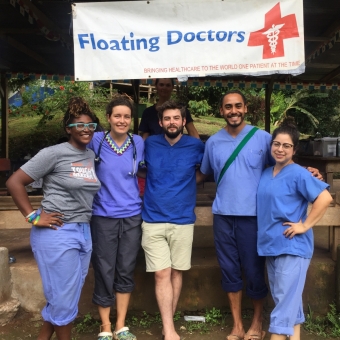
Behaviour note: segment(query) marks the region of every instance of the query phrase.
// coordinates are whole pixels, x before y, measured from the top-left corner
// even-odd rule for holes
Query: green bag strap
[[[246,144],[255,133],[258,129],[257,127],[253,127],[247,134],[235,149],[226,162],[219,176],[217,184],[218,186],[225,173],[229,167],[235,159],[239,153]]]

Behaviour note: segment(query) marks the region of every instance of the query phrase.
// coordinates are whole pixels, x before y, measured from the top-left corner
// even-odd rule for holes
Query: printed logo
[[[280,2],[269,11],[265,15],[265,25],[263,29],[250,33],[249,41],[248,42],[248,46],[263,46],[263,59],[275,58],[284,56],[284,45],[283,43],[284,39],[294,38],[299,36],[298,28],[295,14],[292,14],[282,17],[281,16]]]
[[[72,162],[71,167],[72,173],[71,171],[70,176],[76,179],[82,179],[87,182],[97,182],[97,178],[93,167],[91,162],[89,162],[89,165],[85,165],[81,163],[73,163]]]

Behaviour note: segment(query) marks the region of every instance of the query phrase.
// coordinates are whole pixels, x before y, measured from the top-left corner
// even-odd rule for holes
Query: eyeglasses
[[[287,150],[293,147],[294,147],[294,145],[287,143],[285,143],[281,144],[281,143],[276,141],[272,141],[271,145],[272,143],[272,147],[273,146],[276,148],[280,148],[282,146],[283,149]]]
[[[82,131],[86,129],[86,128],[90,130],[90,131],[94,131],[96,129],[97,125],[97,123],[73,123],[75,124],[70,124],[65,127],[76,127],[77,132],[78,131]]]

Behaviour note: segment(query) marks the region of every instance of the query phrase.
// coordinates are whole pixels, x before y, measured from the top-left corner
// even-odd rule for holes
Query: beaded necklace
[[[115,143],[112,139],[110,135],[111,134],[107,134],[105,138],[111,148],[116,154],[120,156],[127,150],[131,143],[131,139],[128,137],[124,144],[119,148],[120,147],[117,147]]]

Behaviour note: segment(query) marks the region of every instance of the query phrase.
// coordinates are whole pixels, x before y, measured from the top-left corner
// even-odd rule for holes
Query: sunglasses
[[[96,129],[97,125],[97,123],[73,123],[75,124],[70,124],[65,127],[71,128],[72,127],[76,127],[77,132],[78,131],[82,131],[86,129],[86,128],[90,130],[90,131],[94,131]]]

